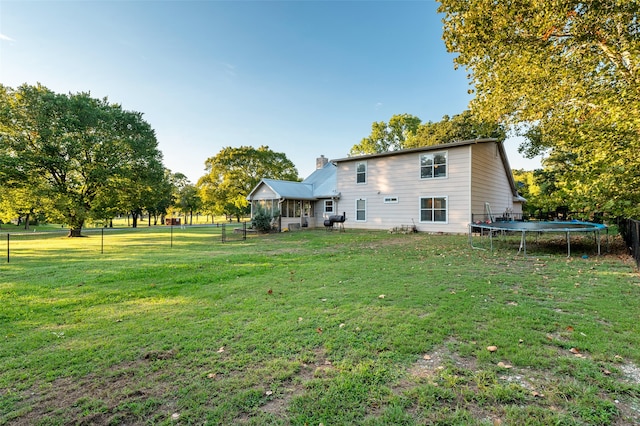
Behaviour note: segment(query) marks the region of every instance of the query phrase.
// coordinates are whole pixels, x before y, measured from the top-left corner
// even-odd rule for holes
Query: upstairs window
[[[367,176],[367,163],[365,162],[358,162],[360,163],[356,163],[356,183],[359,184],[366,184]]]
[[[421,179],[442,178],[447,178],[447,151],[439,152],[424,154],[420,155],[420,175]]]

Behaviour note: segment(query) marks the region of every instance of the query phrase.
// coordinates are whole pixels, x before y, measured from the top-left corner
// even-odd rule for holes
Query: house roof
[[[275,194],[277,198],[296,199],[309,200],[314,199],[311,186],[301,182],[285,181],[265,178],[261,180],[260,184],[256,188],[256,189],[262,184],[268,186]],[[254,189],[248,198],[250,198],[255,190]]]
[[[320,169],[317,169],[302,182],[304,184],[312,185],[314,198],[328,198],[336,196],[337,184],[337,166],[333,163],[329,162]]]
[[[502,142],[494,138],[483,138],[481,139],[474,139],[458,141],[447,143],[408,149],[392,151],[381,153],[363,155],[332,160],[331,161],[335,163],[354,161],[360,161],[372,158],[386,157],[410,153],[426,152],[445,149],[484,143],[496,143],[502,162],[504,169],[512,191],[513,196],[518,198],[518,201],[526,200],[519,196],[505,150]]]
[[[280,180],[263,178],[247,197],[250,201],[261,185],[265,185],[271,189],[275,194],[277,198],[284,199],[312,200],[335,197],[339,194],[336,193],[337,175],[337,168],[335,164],[329,162],[323,168],[315,170],[311,175],[301,182],[286,181]]]
[[[410,153],[425,152],[439,150],[456,147],[484,143],[489,143],[493,142],[502,145],[496,138],[483,138],[481,139],[474,139],[457,141],[434,145],[398,150],[379,153],[361,155],[332,160],[330,161],[337,163],[341,162],[365,160],[366,159],[392,156]]]

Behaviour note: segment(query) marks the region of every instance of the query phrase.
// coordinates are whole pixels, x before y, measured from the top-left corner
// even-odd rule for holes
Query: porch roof
[[[309,200],[315,199],[313,192],[313,186],[309,184],[305,184],[304,182],[298,182],[286,181],[271,179],[262,179],[261,183],[265,184],[273,191],[278,199],[286,199]]]
[[[254,195],[261,186],[265,185],[274,193],[276,198],[281,199],[312,200],[327,198],[335,198],[339,196],[336,190],[337,174],[337,169],[336,165],[332,163],[328,163],[321,169],[317,169],[302,182],[297,182],[263,178],[247,197],[248,200],[252,200]]]

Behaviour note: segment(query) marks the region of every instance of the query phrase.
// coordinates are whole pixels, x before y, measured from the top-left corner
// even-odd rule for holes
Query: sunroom
[[[310,227],[323,226],[327,200],[331,203],[335,203],[340,195],[335,191],[336,173],[335,164],[325,162],[322,167],[318,169],[302,182],[296,182],[271,179],[262,179],[247,197],[251,204],[251,214],[253,218],[258,211],[263,211],[273,217],[272,227],[282,230],[289,230]]]

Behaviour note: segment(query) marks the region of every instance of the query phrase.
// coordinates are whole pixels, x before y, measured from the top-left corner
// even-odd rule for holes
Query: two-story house
[[[524,199],[518,195],[503,144],[495,139],[478,139],[376,154],[350,157],[328,161],[322,157],[318,159],[317,170],[302,182],[285,182],[265,179],[248,195],[253,207],[270,204],[272,212],[281,213],[283,229],[293,222],[310,227],[322,226],[329,215],[346,213],[348,228],[375,229],[390,229],[401,226],[415,226],[418,231],[457,233],[466,233],[473,214],[485,214],[498,216],[521,213]]]

